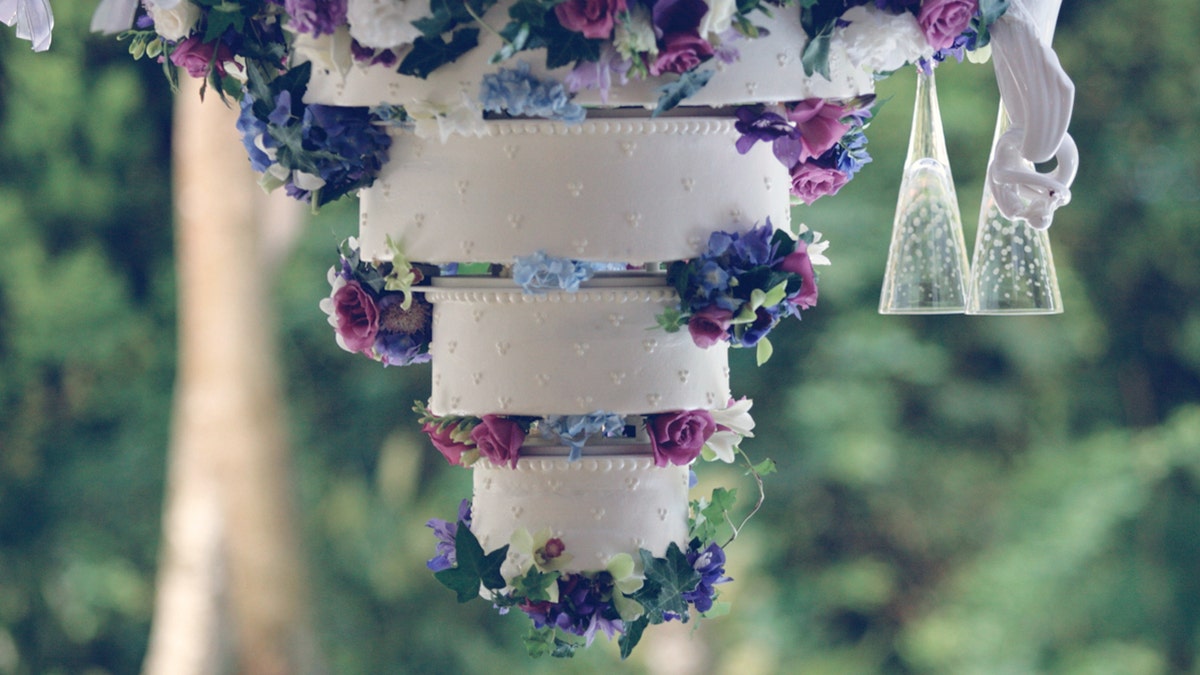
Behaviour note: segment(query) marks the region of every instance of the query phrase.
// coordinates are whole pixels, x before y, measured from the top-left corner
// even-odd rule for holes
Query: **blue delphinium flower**
[[[582,415],[554,415],[546,417],[539,426],[542,436],[571,446],[569,461],[575,461],[580,458],[583,447],[591,436],[599,434],[609,437],[620,435],[624,431],[625,423],[624,417],[614,413],[599,411]]]
[[[694,589],[682,593],[683,599],[693,605],[698,612],[703,613],[708,611],[712,608],[714,598],[716,594],[715,585],[732,581],[724,575],[725,556],[723,549],[717,543],[713,543],[703,550],[690,550],[686,555],[688,561],[700,575],[700,581]]]
[[[435,557],[427,561],[427,567],[432,571],[436,572],[451,568],[456,565],[456,536],[459,523],[469,527],[471,522],[471,502],[465,499],[460,502],[457,521],[453,523],[440,519],[430,519],[425,526],[432,528],[438,541],[435,549],[436,553]]]
[[[549,256],[543,251],[538,251],[529,256],[519,256],[515,258],[512,270],[514,282],[520,286],[526,294],[539,294],[551,290],[578,291],[580,284],[593,276],[594,269],[592,265],[567,259]]]
[[[872,159],[866,149],[867,138],[861,129],[855,129],[845,135],[840,143],[834,146],[830,151],[833,155],[833,166],[847,175],[847,179],[852,178],[866,163],[870,163]]]
[[[267,135],[268,125],[256,117],[253,112],[254,99],[247,90],[244,94],[240,104],[241,110],[236,125],[250,160],[252,168],[259,173],[264,173],[275,161],[259,146],[260,142],[263,147],[270,147],[271,138]]]
[[[568,92],[560,82],[542,81],[530,74],[530,65],[522,61],[514,68],[502,68],[498,72],[485,75],[481,82],[480,102],[485,111],[518,116],[537,117],[569,123],[578,123],[584,120],[586,113],[583,107],[571,101]]]

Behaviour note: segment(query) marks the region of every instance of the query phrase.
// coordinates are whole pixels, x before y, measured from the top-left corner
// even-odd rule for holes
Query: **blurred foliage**
[[[765,511],[730,549],[732,615],[697,628],[650,634],[626,669],[653,672],[683,660],[714,673],[1182,673],[1200,670],[1200,346],[1200,227],[1200,132],[1200,4],[1167,0],[1097,0],[1065,5],[1055,46],[1078,86],[1073,132],[1084,156],[1073,203],[1059,213],[1052,235],[1067,313],[1043,318],[879,317],[875,311],[914,91],[912,73],[893,76],[879,90],[889,101],[869,132],[874,162],[839,197],[795,214],[833,242],[819,309],[778,336],[770,365],[755,369],[752,354],[734,354],[734,389],[755,399],[757,436],[746,450],[778,460]],[[175,348],[169,190],[169,93],[158,69],[128,62],[121,45],[84,34],[92,3],[58,3],[54,48],[40,56],[0,30],[0,673],[134,673],[144,653],[151,610]],[[521,619],[499,619],[478,603],[459,607],[423,568],[433,546],[424,521],[450,515],[470,489],[469,473],[450,469],[422,442],[408,406],[427,395],[428,368],[390,369],[339,352],[317,307],[337,244],[355,228],[352,203],[325,209],[283,271],[276,290],[300,496],[323,646],[332,672],[591,672],[614,665],[616,649],[602,644],[570,662],[528,662],[520,647]],[[939,71],[942,112],[970,243],[998,98],[988,67],[949,64]],[[707,466],[702,481],[725,470]]]

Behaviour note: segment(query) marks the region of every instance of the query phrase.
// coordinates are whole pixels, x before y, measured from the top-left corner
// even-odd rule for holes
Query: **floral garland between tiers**
[[[666,281],[677,290],[681,303],[656,317],[660,328],[673,333],[686,326],[695,344],[706,349],[724,340],[734,347],[755,347],[759,366],[769,360],[773,350],[767,336],[784,317],[801,317],[801,311],[816,306],[818,297],[816,266],[831,264],[824,252],[830,243],[803,225],[798,238],[775,228],[769,222],[744,232],[712,232],[705,252],[691,260],[671,262],[666,268]],[[320,302],[342,350],[362,354],[387,366],[401,366],[430,361],[429,347],[432,337],[432,305],[412,289],[438,273],[456,274],[462,271],[456,264],[440,268],[408,262],[401,248],[389,239],[392,260],[376,265],[362,260],[356,239],[350,238],[341,248],[339,265],[330,268],[327,276],[332,292]],[[557,291],[573,293],[598,272],[618,272],[628,269],[624,264],[583,262],[536,253],[516,258],[510,270],[514,283],[529,295]],[[493,265],[477,265],[491,272]]]
[[[756,13],[797,12],[808,39],[801,58],[806,74],[829,77],[828,60],[832,43],[843,45],[854,66],[883,75],[911,62],[923,66],[988,45],[988,26],[1004,13],[1008,0],[755,0],[707,3],[703,0],[515,0],[504,26],[485,26],[481,18],[498,0],[424,4],[411,0],[348,0],[333,2],[314,0],[146,0],[140,13],[137,0],[103,0],[92,24],[97,30],[120,33],[134,58],[157,58],[173,83],[177,66],[241,103],[239,125],[248,154],[266,189],[282,188],[316,208],[373,183],[388,154],[390,139],[381,125],[402,124],[418,133],[483,133],[483,113],[532,116],[577,123],[586,113],[569,96],[585,88],[605,90],[615,81],[669,75],[678,78],[661,88],[658,112],[672,108],[703,87],[714,72],[707,64],[737,60],[739,41],[757,38]],[[502,36],[505,45],[493,60],[505,61],[529,50],[544,49],[547,68],[572,67],[564,82],[539,82],[523,63],[485,78],[478,99],[446,108],[424,101],[372,110],[303,103],[311,68],[307,62],[291,68],[294,32],[316,37],[348,31],[350,57],[361,63],[392,67],[404,74],[422,78],[477,46],[483,27]],[[811,99],[737,113],[753,140],[771,140],[779,158],[792,172],[793,196],[806,203],[837,191],[866,162],[863,101],[836,102]],[[831,150],[829,128],[847,128]],[[42,0],[15,0],[17,6],[47,4]]]

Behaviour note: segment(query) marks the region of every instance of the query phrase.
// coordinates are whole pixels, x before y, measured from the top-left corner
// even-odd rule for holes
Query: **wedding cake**
[[[481,596],[503,611],[516,607],[533,621],[530,653],[565,656],[600,631],[618,637],[624,657],[649,625],[710,613],[724,575],[724,548],[737,534],[730,490],[688,501],[697,459],[745,463],[758,484],[770,465],[749,462],[739,443],[752,433],[751,402],[730,392],[728,349],[755,348],[761,365],[772,353],[767,335],[777,323],[816,306],[816,265],[827,264],[821,235],[791,221],[791,205],[834,194],[870,159],[865,149],[874,78],[909,63],[925,66],[983,44],[1006,3],[971,0],[886,0],[787,2],[768,0],[472,0],[444,3],[419,0],[293,0],[211,4],[150,0],[129,37],[132,53],[163,58],[240,96],[239,131],[265,188],[281,187],[316,207],[351,192],[360,197],[359,236],[344,243],[323,305],[341,347],[394,367],[432,361],[430,399],[416,406],[423,430],[449,463],[473,468],[474,492],[454,520],[429,522],[439,542],[429,568],[464,601]]]

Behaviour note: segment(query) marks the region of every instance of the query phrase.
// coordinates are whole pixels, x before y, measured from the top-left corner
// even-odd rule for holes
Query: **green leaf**
[[[440,37],[419,37],[413,42],[412,49],[399,66],[398,73],[424,79],[440,66],[450,63],[477,46],[479,29],[473,28],[464,28],[453,32],[450,42],[446,42]]]
[[[757,343],[756,352],[756,365],[761,366],[767,362],[773,353],[773,348],[770,342],[766,337],[762,337]]]
[[[647,619],[652,623],[662,623],[667,612],[680,616],[686,621],[688,614],[688,606],[683,597],[683,593],[694,589],[700,580],[700,575],[688,562],[686,556],[675,542],[671,542],[663,558],[654,558],[647,549],[639,549],[645,576],[645,584],[632,596],[645,607]]]
[[[829,64],[829,54],[832,31],[832,25],[811,38],[804,48],[801,60],[806,75],[811,77],[815,73],[820,73],[827,81],[831,79]]]
[[[620,656],[622,660],[626,659],[639,642],[645,629],[649,624],[649,620],[643,616],[643,617],[633,622],[626,624],[625,630],[618,641],[620,649]]]
[[[551,626],[546,626],[540,629],[531,627],[528,633],[524,636],[523,641],[529,656],[536,658],[549,655],[553,652],[555,637],[555,629]]]
[[[776,473],[777,469],[776,463],[773,459],[767,458],[751,467],[753,472],[758,474],[760,476],[767,476]]]
[[[979,0],[979,10],[984,24],[989,25],[1001,17],[1007,10],[1011,0]]]
[[[715,70],[692,70],[685,73],[675,82],[664,85],[659,88],[660,95],[657,106],[651,114],[655,117],[678,106],[685,99],[693,95],[705,86],[714,74]]]
[[[655,317],[658,326],[668,333],[673,333],[679,331],[682,326],[686,324],[686,319],[681,311],[677,308],[673,307],[669,307]]]
[[[228,29],[232,28],[235,33],[243,33],[246,20],[246,16],[239,5],[232,3],[222,3],[206,13],[205,19],[206,23],[206,29],[202,41],[206,43],[216,42]]]
[[[556,584],[561,572],[542,572],[532,567],[526,574],[514,580],[513,596],[522,597],[534,602],[551,600],[547,589],[552,585]]]

